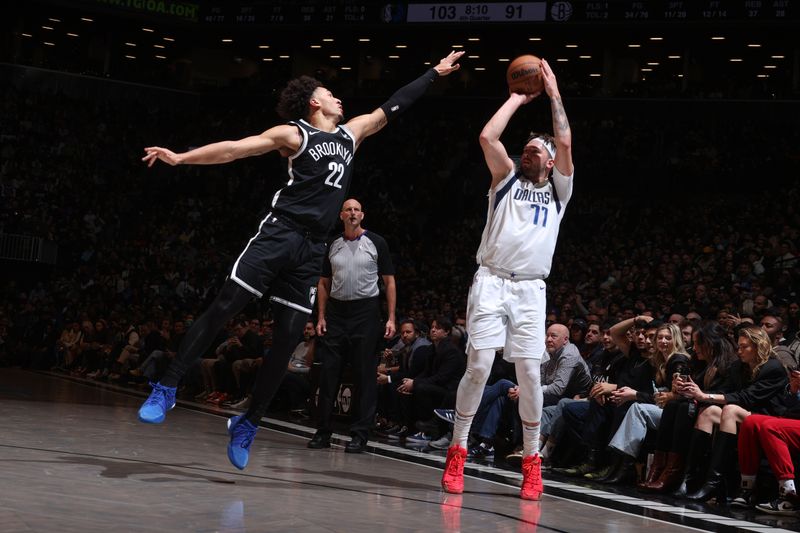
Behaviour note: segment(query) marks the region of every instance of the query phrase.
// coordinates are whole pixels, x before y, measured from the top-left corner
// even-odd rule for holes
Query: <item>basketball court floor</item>
[[[367,531],[558,532],[775,531],[800,530],[796,518],[756,520],[710,513],[701,506],[693,509],[591,486],[582,486],[545,476],[545,494],[541,502],[521,501],[518,496],[519,474],[487,465],[468,465],[464,495],[445,495],[438,486],[444,457],[381,443],[371,443],[371,453],[348,455],[338,444],[327,450],[308,450],[305,443],[313,431],[307,427],[270,419],[255,437],[248,468],[238,472],[227,460],[226,411],[180,403],[161,426],[139,424],[135,414],[146,392],[15,369],[0,369],[0,530],[4,532],[131,532],[138,531],[263,532],[358,532]]]

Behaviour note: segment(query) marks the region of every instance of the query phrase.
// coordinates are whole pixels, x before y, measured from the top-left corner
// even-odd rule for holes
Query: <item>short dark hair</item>
[[[446,331],[449,335],[452,331],[452,322],[447,317],[443,316],[438,316],[434,318],[434,320],[440,328]]]
[[[322,83],[314,78],[304,75],[290,81],[280,94],[279,101],[276,108],[278,115],[286,121],[307,118],[309,107],[309,101],[317,88],[322,87]]]
[[[399,327],[401,327],[405,324],[409,324],[413,326],[412,327],[415,333],[419,334],[420,330],[417,323],[414,319],[408,318],[406,319],[405,319],[400,322]]]

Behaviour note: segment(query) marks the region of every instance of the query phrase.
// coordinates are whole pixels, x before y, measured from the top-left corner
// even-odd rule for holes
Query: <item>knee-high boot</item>
[[[710,463],[709,464],[704,484],[695,492],[687,495],[687,499],[698,501],[705,501],[713,496],[724,494],[726,486],[726,477],[731,468],[737,443],[737,435],[720,431],[717,434],[713,444]]]
[[[697,481],[701,478],[703,471],[704,460],[710,449],[711,443],[711,434],[697,429],[693,429],[686,461],[686,466],[683,478],[678,488],[671,495],[680,498],[686,497],[689,492],[696,489]]]

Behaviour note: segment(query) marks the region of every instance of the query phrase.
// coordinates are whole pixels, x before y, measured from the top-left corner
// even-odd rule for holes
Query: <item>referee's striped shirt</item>
[[[396,274],[391,258],[388,246],[384,238],[371,231],[366,231],[354,240],[347,240],[342,233],[330,243],[323,266],[322,277],[331,277],[331,298],[341,301],[350,301],[376,297],[380,294],[378,282],[381,276]]]

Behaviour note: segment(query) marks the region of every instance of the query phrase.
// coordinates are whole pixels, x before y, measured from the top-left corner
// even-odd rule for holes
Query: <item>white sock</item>
[[[456,445],[466,449],[468,440],[469,433],[474,414],[465,416],[463,416],[456,412],[453,433],[453,437],[451,442],[451,446]]]
[[[540,424],[538,424],[531,426],[523,422],[523,457],[537,454],[539,451],[539,444]]]
[[[796,494],[796,490],[795,485],[793,479],[788,479],[786,480],[780,480],[779,483],[780,487],[779,491],[781,495],[788,493]]]

